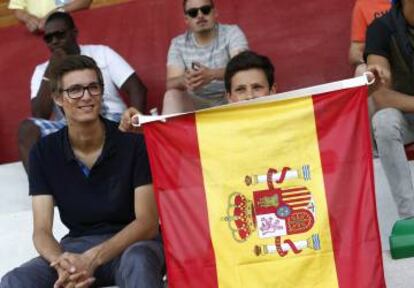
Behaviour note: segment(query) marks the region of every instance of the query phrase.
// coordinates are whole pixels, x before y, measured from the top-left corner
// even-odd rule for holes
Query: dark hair
[[[53,94],[57,95],[61,88],[61,80],[64,75],[70,72],[75,71],[89,69],[95,71],[99,82],[102,86],[104,84],[102,74],[94,59],[90,57],[83,55],[69,55],[62,60],[54,66],[52,67],[50,83],[51,90]]]
[[[234,75],[238,72],[253,69],[261,69],[265,74],[270,88],[274,83],[274,67],[272,63],[268,57],[258,54],[252,51],[244,51],[233,57],[229,62],[226,67],[224,77],[225,88],[227,92],[231,92],[231,81]]]
[[[187,0],[183,0],[183,9],[185,13],[186,11],[186,3],[189,1]],[[210,4],[214,7],[214,3],[213,0],[210,0]]]
[[[48,16],[45,22],[45,25],[52,21],[59,20],[59,21],[63,21],[67,26],[67,28],[72,29],[76,28],[73,19],[70,15],[70,14],[63,12],[58,12],[60,11],[52,13]]]

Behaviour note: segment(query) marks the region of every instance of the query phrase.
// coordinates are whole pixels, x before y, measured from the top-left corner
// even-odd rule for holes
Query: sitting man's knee
[[[135,244],[126,249],[123,254],[121,258],[121,268],[131,272],[132,269],[135,272],[142,271],[140,272],[150,271],[154,272],[158,270],[161,272],[163,269],[164,262],[163,258],[162,245],[155,243],[151,243],[151,241],[144,241]]]
[[[394,136],[398,133],[400,128],[403,124],[404,120],[404,115],[400,110],[393,108],[387,108],[378,111],[373,115],[372,121],[374,132],[376,138],[381,137],[385,137]]]
[[[3,276],[0,283],[0,288],[8,288],[25,287],[24,285],[25,281],[24,280],[25,276],[23,272],[22,274],[20,268],[16,268],[14,269]]]
[[[137,283],[137,287],[160,287],[162,283],[163,275],[165,273],[163,252],[161,243],[157,243],[156,241],[143,241],[134,244],[125,250],[121,258],[119,269],[119,273],[117,277],[117,284],[122,287],[129,287],[127,283]]]
[[[32,139],[36,139],[40,138],[41,134],[39,127],[34,124],[33,121],[32,121],[28,119],[24,119],[20,124],[18,131],[18,139],[20,144],[26,142],[29,138]]]
[[[193,102],[187,93],[187,92],[177,89],[168,89],[164,95],[163,104],[163,109],[162,114],[182,113],[183,112],[192,111],[194,110],[194,106]]]
[[[186,93],[185,91],[177,89],[168,89],[165,93],[164,97],[166,98],[170,98],[183,97]]]

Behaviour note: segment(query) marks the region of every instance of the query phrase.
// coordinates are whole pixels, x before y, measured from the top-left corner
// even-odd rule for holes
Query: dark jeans
[[[101,266],[96,270],[94,275],[96,279],[93,287],[116,285],[122,288],[130,288],[139,287],[150,288],[152,287],[157,288],[162,287],[162,279],[164,271],[164,259],[162,242],[153,240],[151,241],[142,241],[135,243],[126,249],[120,256]],[[43,288],[52,287],[57,279],[57,274],[55,270],[48,265],[50,264],[41,257],[37,257],[19,267],[12,270],[3,277],[0,283],[0,288]],[[94,235],[75,238],[68,237],[61,240],[61,245],[64,251],[76,253],[81,253],[99,244],[114,235]]]

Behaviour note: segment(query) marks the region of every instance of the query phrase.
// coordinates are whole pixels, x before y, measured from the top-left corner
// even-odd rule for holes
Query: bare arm
[[[357,66],[364,63],[363,54],[365,47],[365,43],[361,42],[351,42],[350,48],[349,51],[349,63],[354,66]]]
[[[54,207],[53,200],[52,196],[48,195],[41,195],[37,196],[33,196],[32,199],[33,221],[33,242],[36,249],[40,255],[48,261],[51,262],[55,261],[62,253],[62,250],[59,244],[52,234]]]
[[[177,66],[167,66],[167,75],[166,88],[167,90],[171,89],[188,90],[186,89],[194,90],[199,88],[209,83],[214,80],[223,80],[224,76],[225,68],[212,69],[197,63],[199,68],[197,70],[191,69],[186,72],[184,68]],[[230,53],[230,57],[232,58],[246,49],[233,49]]]
[[[57,11],[61,11],[62,8],[64,12],[69,13],[74,12],[80,10],[89,8],[92,2],[92,0],[74,0],[66,4],[51,11],[41,19],[40,20],[39,26],[39,30],[44,30],[44,26],[47,18],[51,14]]]
[[[193,70],[189,71],[186,75],[186,81],[187,89],[192,90],[196,90],[206,85],[214,80],[223,80],[224,78],[224,73],[225,69],[224,68],[212,69],[209,68],[200,64],[199,63],[199,67],[197,70]]]
[[[186,90],[185,77],[185,69],[181,67],[175,66],[167,66],[167,73],[166,88],[167,90],[172,89]]]
[[[36,97],[31,100],[31,106],[32,116],[38,118],[49,119],[52,113],[53,109],[53,99],[49,81],[45,80],[42,80],[41,84]]]
[[[14,12],[15,17],[20,21],[24,23],[29,31],[31,32],[35,32],[39,30],[40,28],[41,23],[41,19],[29,13],[22,9],[15,9]]]
[[[147,89],[136,73],[134,73],[130,75],[130,76],[124,83],[121,87],[121,90],[126,93],[127,96],[129,97],[130,105],[136,108],[142,113],[144,113],[146,105],[147,93]]]
[[[49,80],[51,76],[51,72],[58,63],[66,56],[66,52],[62,49],[56,49],[51,56],[49,60],[49,63],[43,75],[39,89],[37,92],[36,97],[32,98],[31,103],[32,112],[32,116],[45,119],[49,119],[52,113],[54,104],[52,94],[50,87],[50,82]]]
[[[370,89],[370,94],[373,98],[377,110],[387,108],[395,108],[405,112],[414,113],[414,97],[409,95],[392,90],[392,77],[390,68],[390,64],[387,58],[377,55],[369,55],[367,61],[369,71],[373,72],[376,77],[376,83],[374,87]]]

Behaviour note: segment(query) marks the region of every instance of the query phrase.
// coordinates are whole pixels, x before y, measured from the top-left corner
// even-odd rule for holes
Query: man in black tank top
[[[403,145],[414,142],[414,29],[414,0],[399,0],[394,2],[390,11],[382,17],[376,19],[368,28],[365,52],[364,56],[368,65],[368,69],[376,74],[376,84],[370,90],[370,94],[373,98],[377,111],[372,120],[375,138],[377,144],[379,155],[401,218],[414,216],[414,187],[407,159]]]

